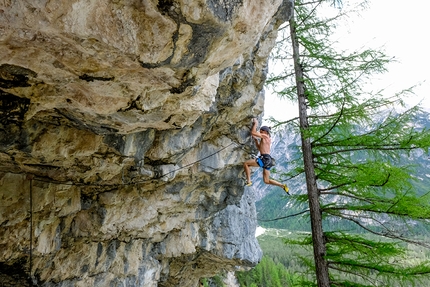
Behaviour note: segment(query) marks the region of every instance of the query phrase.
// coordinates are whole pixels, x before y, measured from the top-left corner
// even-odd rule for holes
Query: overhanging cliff
[[[242,163],[248,156],[246,144],[249,139],[249,119],[263,112],[264,95],[262,88],[267,70],[267,59],[276,39],[276,28],[290,16],[292,3],[280,0],[204,1],[83,0],[15,1],[0,1],[0,274],[3,286],[27,281],[43,286],[196,286],[199,278],[214,275],[223,270],[254,266],[262,255],[254,236],[256,219],[253,194],[243,192]]]

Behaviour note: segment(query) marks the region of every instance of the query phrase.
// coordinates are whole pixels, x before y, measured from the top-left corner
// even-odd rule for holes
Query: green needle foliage
[[[421,110],[419,106],[406,108],[404,101],[407,96],[413,94],[410,88],[389,97],[383,95],[383,91],[367,92],[365,88],[376,74],[386,72],[386,65],[393,60],[379,50],[365,49],[349,52],[336,50],[337,44],[330,40],[333,31],[343,18],[355,11],[338,8],[338,13],[330,18],[322,17],[319,11],[327,8],[327,3],[340,7],[339,1],[299,1],[295,2],[295,14],[287,26],[280,29],[280,39],[274,51],[273,61],[283,70],[270,76],[267,83],[282,97],[299,102],[300,118],[284,123],[274,121],[276,125],[286,124],[293,125],[301,135],[303,159],[302,167],[295,166],[284,176],[292,178],[305,171],[309,196],[296,196],[298,204],[309,201],[312,230],[312,236],[300,243],[313,245],[315,265],[314,281],[310,280],[306,285],[331,286],[408,286],[430,278],[430,262],[421,260],[416,262],[406,260],[408,244],[430,247],[426,242],[414,234],[414,226],[419,223],[426,224],[430,223],[430,187],[425,192],[414,190],[414,164],[408,161],[409,156],[417,150],[426,151],[430,145],[430,133],[428,129],[413,125]],[[356,227],[352,230],[339,230],[337,223],[346,221]]]

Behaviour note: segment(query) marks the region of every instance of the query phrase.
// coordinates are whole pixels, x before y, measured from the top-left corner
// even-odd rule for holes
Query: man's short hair
[[[271,128],[266,126],[263,126],[259,129],[265,131],[268,133],[269,133],[270,136],[270,132]]]

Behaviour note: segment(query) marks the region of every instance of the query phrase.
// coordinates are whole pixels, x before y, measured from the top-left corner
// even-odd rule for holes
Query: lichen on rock
[[[242,164],[251,150],[249,134],[250,118],[263,114],[264,94],[263,85],[267,71],[267,60],[276,36],[276,28],[289,17],[292,2],[279,0],[203,1],[140,1],[64,0],[42,1],[0,1],[0,283],[4,286],[26,285],[51,286],[197,286],[199,278],[212,276],[220,272],[252,267],[261,259],[261,251],[255,238],[256,215],[252,190],[243,190]]]

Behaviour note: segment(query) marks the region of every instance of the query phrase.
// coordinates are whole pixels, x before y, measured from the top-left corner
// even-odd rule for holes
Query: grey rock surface
[[[250,152],[249,118],[263,114],[264,96],[263,85],[267,71],[267,59],[276,39],[276,28],[289,17],[292,2],[277,0],[216,1],[54,0],[50,1],[2,0],[0,6],[0,281],[3,286],[36,284],[45,286],[197,286],[199,278],[212,276],[220,272],[252,267],[261,259],[261,251],[254,237],[256,224],[253,194],[243,193],[242,164]]]

